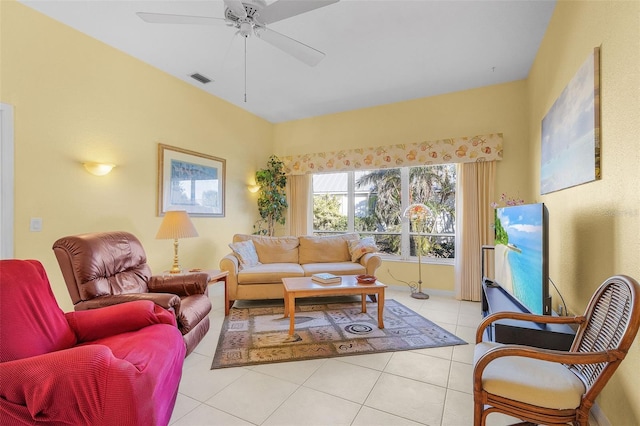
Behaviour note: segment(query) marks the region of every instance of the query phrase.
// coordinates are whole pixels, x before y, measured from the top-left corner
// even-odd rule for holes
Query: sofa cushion
[[[562,364],[531,358],[515,356],[496,358],[488,364],[483,373],[481,386],[489,392],[510,399],[551,409],[574,409],[580,405],[582,396],[586,390],[583,383],[578,377]],[[502,345],[494,342],[479,342],[474,349],[474,365],[486,352]],[[535,375],[530,373],[536,371]]]
[[[300,246],[299,249],[299,264],[318,263],[328,263],[350,261],[351,257],[349,251],[347,242],[351,240],[357,240],[359,234],[351,233],[332,236],[326,236],[322,237],[314,236],[303,236],[299,237]]]
[[[365,267],[358,263],[349,261],[345,262],[325,263],[312,263],[301,265],[304,271],[304,276],[310,276],[316,273],[327,272],[336,275],[358,275],[367,273]]]
[[[363,255],[367,253],[373,253],[378,251],[375,241],[373,237],[366,237],[361,239],[348,241],[348,246],[352,262],[358,262]]]
[[[282,283],[282,278],[296,277],[300,277],[304,276],[304,272],[300,264],[294,263],[264,263],[251,268],[246,268],[239,272],[237,276],[238,285],[249,284],[261,284]]]
[[[262,264],[277,263],[298,263],[298,248],[299,242],[297,237],[288,236],[282,237],[273,237],[256,235],[236,234],[233,238],[233,242],[247,241],[249,240],[253,241],[259,260]]]
[[[240,269],[242,269],[259,265],[260,263],[254,244],[252,240],[245,241],[241,241],[229,244],[229,246],[232,250],[234,254],[239,260],[239,265]]]

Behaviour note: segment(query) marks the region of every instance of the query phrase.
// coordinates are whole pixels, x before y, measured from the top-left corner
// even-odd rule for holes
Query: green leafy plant
[[[258,170],[255,176],[256,184],[260,186],[258,198],[257,202],[260,218],[254,226],[255,232],[257,234],[272,236],[274,235],[276,224],[284,225],[286,218],[286,210],[288,207],[285,190],[287,179],[284,173],[284,163],[276,156],[271,156],[268,161],[266,168]]]
[[[509,243],[507,231],[502,227],[501,222],[497,216],[496,214],[495,221],[495,244],[501,244],[506,245]]]
[[[314,195],[313,212],[314,216],[313,223],[313,230],[347,231],[347,218],[340,210],[340,201],[337,196],[329,194],[324,194],[315,196]]]
[[[495,244],[502,244],[506,245],[509,243],[507,231],[503,227],[497,215],[497,210],[494,210],[494,222],[493,227],[495,231]],[[493,202],[489,205],[494,209],[501,207],[521,205],[525,203],[524,199],[509,197],[506,193],[502,193],[498,202]]]

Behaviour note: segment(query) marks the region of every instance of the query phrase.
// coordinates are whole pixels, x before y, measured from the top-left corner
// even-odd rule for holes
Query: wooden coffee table
[[[361,295],[362,301],[362,312],[366,314],[366,295],[376,295],[378,306],[378,326],[380,329],[384,328],[383,316],[384,306],[384,296],[386,285],[377,281],[373,284],[359,284],[353,275],[348,276],[342,276],[342,280],[338,283],[324,284],[313,281],[310,277],[283,278],[284,292],[284,317],[289,316],[290,320],[289,335],[293,337],[295,324],[295,302],[296,298],[305,297],[330,296],[355,295]]]

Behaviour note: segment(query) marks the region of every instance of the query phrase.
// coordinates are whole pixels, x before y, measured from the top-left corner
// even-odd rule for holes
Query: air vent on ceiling
[[[194,79],[203,84],[206,84],[211,82],[212,80],[207,77],[203,75],[198,73],[195,73],[190,75],[190,77]]]

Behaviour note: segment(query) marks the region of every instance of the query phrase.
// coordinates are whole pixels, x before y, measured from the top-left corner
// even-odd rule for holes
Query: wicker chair
[[[557,425],[561,424],[588,425],[589,413],[596,397],[606,384],[626,355],[636,336],[640,323],[640,285],[632,278],[620,275],[609,278],[600,286],[591,299],[584,315],[573,317],[552,317],[509,312],[500,312],[489,316],[479,325],[476,336],[474,378],[474,426],[484,425],[488,414],[497,411],[534,424]],[[519,345],[503,345],[498,343],[482,341],[484,330],[494,321],[505,318],[543,323],[575,323],[579,325],[575,339],[569,352],[542,349]]]

